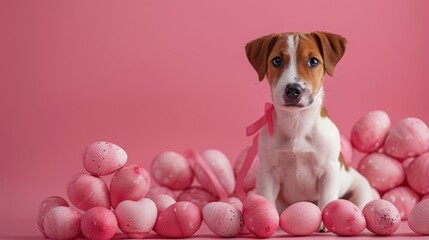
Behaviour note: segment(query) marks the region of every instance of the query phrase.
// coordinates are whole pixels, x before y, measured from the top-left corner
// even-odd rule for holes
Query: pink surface
[[[37,206],[46,197],[54,195],[66,197],[66,183],[75,173],[83,171],[81,155],[88,144],[101,140],[113,141],[127,152],[129,162],[139,164],[148,169],[151,160],[162,151],[171,150],[180,152],[189,148],[201,151],[210,148],[220,149],[232,160],[252,140],[244,136],[244,127],[261,116],[264,102],[271,100],[266,82],[258,83],[257,77],[245,56],[244,45],[254,38],[273,32],[322,30],[343,34],[349,41],[347,52],[336,69],[335,78],[326,77],[326,104],[331,116],[345,136],[349,136],[352,125],[362,116],[371,110],[380,109],[388,113],[394,126],[400,119],[410,116],[418,117],[429,123],[427,87],[429,71],[426,59],[429,54],[428,1],[287,1],[203,1],[140,1],[107,3],[79,1],[27,1],[0,1],[0,137],[1,160],[0,177],[0,219],[7,224],[0,224],[0,234],[39,235],[36,224]],[[25,231],[13,231],[13,222],[29,223]]]

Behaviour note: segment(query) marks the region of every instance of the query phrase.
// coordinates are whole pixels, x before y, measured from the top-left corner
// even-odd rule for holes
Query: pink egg
[[[176,198],[176,194],[173,191],[166,187],[160,186],[153,186],[152,183],[148,192],[145,197],[150,198],[151,198],[157,195],[162,194],[167,195],[175,199]]]
[[[192,187],[182,192],[178,197],[177,201],[187,201],[191,202],[195,204],[201,209],[208,203],[211,202],[216,201],[219,199],[217,197],[213,196],[213,195],[202,188],[198,187]]]
[[[252,164],[247,173],[244,179],[243,186],[243,187],[246,192],[250,190],[255,188],[256,184],[257,168],[258,170],[259,162],[259,158],[260,157],[256,156],[252,163]],[[240,153],[235,163],[234,168],[234,172],[236,176],[241,169],[242,167],[250,147],[247,147]]]
[[[171,196],[163,194],[159,194],[152,197],[151,198],[155,204],[157,209],[158,214],[163,211],[167,208],[177,202]]]
[[[414,207],[410,213],[409,217],[408,222],[409,227],[415,232],[422,235],[429,235],[429,199],[424,199],[426,200],[421,201]]]
[[[418,193],[421,194],[425,194],[429,193],[429,152],[428,152],[421,155],[414,160],[409,166],[406,173],[409,186]]]
[[[406,186],[400,186],[398,187],[390,190],[384,194],[382,198],[394,204],[395,206],[398,210],[400,214],[401,219],[403,220],[407,220],[410,212],[415,205],[420,199],[420,196],[410,188]]]
[[[321,224],[322,220],[322,215],[319,207],[312,203],[308,202],[298,202],[291,205],[284,210],[280,217],[280,227],[286,232],[292,235],[300,236],[304,236],[309,235],[318,230]]]
[[[43,226],[45,233],[49,238],[54,239],[74,239],[80,236],[81,234],[80,224],[81,220],[81,215],[78,211],[66,206],[58,206],[53,208],[47,212],[44,219]]]
[[[361,160],[358,167],[358,171],[368,180],[372,187],[381,192],[386,191],[400,185],[405,179],[405,174],[403,169],[401,163],[390,157],[381,153],[371,153]]]
[[[340,138],[341,148],[341,152],[344,158],[345,162],[347,165],[351,164],[351,163],[353,159],[353,148],[350,142],[345,136],[341,135]]]
[[[228,195],[230,195],[234,192],[235,188],[235,178],[230,161],[222,152],[218,150],[211,149],[203,152],[201,155],[207,164],[212,170],[225,190]],[[195,175],[197,179],[203,187],[213,194],[217,196],[217,192],[213,184],[206,173],[197,163],[195,169]]]
[[[415,118],[405,118],[399,122],[397,126],[390,131],[387,137],[385,142],[384,149],[387,154],[399,159],[405,159],[409,157],[413,157],[418,155],[426,151],[429,147],[429,130],[426,124],[422,120]]]
[[[146,198],[143,198],[137,201],[127,200],[122,201],[118,204],[115,210],[115,214],[118,222],[118,226],[125,235],[131,238],[143,238],[151,231],[155,224],[157,217],[157,208],[154,202],[150,199]]]
[[[358,121],[354,126],[352,130],[351,137],[351,141],[354,147],[363,152],[367,152],[368,153],[373,152],[381,148],[390,128],[390,120],[388,115],[383,111],[371,111],[360,119]]]
[[[193,180],[193,172],[190,165],[186,159],[181,155],[175,152],[164,152],[159,155],[152,161],[151,170],[152,175],[154,180],[161,185],[169,188],[173,190],[181,190],[185,189],[189,187]]]
[[[222,202],[211,202],[204,206],[202,213],[203,219],[206,224],[210,230],[218,236],[223,237],[233,237],[239,234],[243,227],[243,217],[241,212],[237,208],[232,205],[228,203]]]
[[[180,238],[189,237],[195,233],[200,228],[202,221],[201,210],[194,204],[190,202],[177,202],[166,209],[159,215],[156,223],[154,229],[157,233],[165,237],[176,238]]]
[[[81,229],[84,236],[89,239],[94,240],[98,240],[111,239],[115,234],[116,230],[118,226],[117,224],[117,220],[114,213],[106,208],[100,207],[94,207],[89,210],[82,216],[81,223]]]
[[[366,204],[362,211],[364,215],[366,221],[366,225],[367,229],[375,234],[380,235],[389,235],[395,232],[399,227],[401,222],[401,218],[398,211],[394,205],[390,202],[382,199],[376,199]]]
[[[427,195],[422,196],[421,201],[427,199],[429,199],[429,194],[425,194]]]
[[[127,160],[127,155],[125,151],[121,148],[113,143],[105,142],[101,142],[90,143],[86,148],[82,156],[83,160],[83,164],[86,170],[90,173],[94,175],[101,176],[110,174],[116,171],[126,164]]]
[[[115,173],[111,181],[110,186],[110,197],[113,208],[115,208],[118,203],[124,200],[138,200],[144,197],[147,193],[149,189],[150,185],[150,177],[147,171],[142,167],[138,165],[134,164],[127,164]]]
[[[227,202],[235,207],[240,211],[242,212],[243,204],[241,200],[239,198],[235,197],[229,197]]]
[[[410,157],[412,158],[408,158],[403,161],[402,160],[402,165],[405,171],[407,171],[408,168],[414,160],[416,158]]]
[[[334,233],[338,235],[347,236],[351,236],[356,235],[360,233],[365,229],[366,225],[365,218],[363,214],[359,208],[351,202],[343,199],[331,201],[323,210],[322,215],[323,222],[326,228]]]
[[[253,234],[258,237],[270,237],[277,229],[279,225],[279,215],[276,208],[270,201],[263,197],[259,195],[255,194],[251,194],[246,197],[243,203],[243,213],[244,221],[245,225],[249,231]]]
[[[109,191],[107,186],[105,182],[101,178],[84,173],[78,173],[69,181],[67,189],[67,194],[71,202],[78,208],[85,211],[91,208],[98,206],[107,208],[111,208],[109,197]]]
[[[69,205],[66,200],[60,197],[56,196],[50,196],[52,197],[45,198],[40,204],[38,210],[37,222],[39,229],[44,236],[47,237],[44,230],[44,219],[47,212],[48,212],[55,207],[61,206],[65,206],[68,207]]]

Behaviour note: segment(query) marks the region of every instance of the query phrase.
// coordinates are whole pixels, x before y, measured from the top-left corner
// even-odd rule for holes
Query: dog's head
[[[261,82],[266,75],[271,88],[274,104],[290,111],[295,111],[306,107],[312,104],[322,85],[325,72],[333,76],[335,66],[343,56],[346,46],[346,38],[335,34],[323,32],[313,32],[311,33],[291,33],[273,34],[261,37],[248,43],[245,48],[248,59],[257,72]]]

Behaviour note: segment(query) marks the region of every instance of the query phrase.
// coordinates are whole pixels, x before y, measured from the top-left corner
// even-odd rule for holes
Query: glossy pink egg
[[[280,217],[280,227],[286,232],[292,235],[300,236],[304,236],[309,235],[318,230],[321,224],[322,220],[322,215],[319,207],[314,204],[310,202],[298,202],[291,205],[285,209],[282,213]]]
[[[234,237],[240,233],[244,225],[242,213],[238,209],[232,205],[228,203],[222,202],[211,202],[203,207],[202,212],[203,219],[206,224],[210,230],[218,236],[223,237]]]
[[[150,177],[147,171],[142,167],[138,165],[134,164],[127,164],[115,173],[111,181],[110,186],[110,197],[113,209],[118,203],[124,200],[138,200],[144,197],[147,193],[149,189],[150,185]]]
[[[372,187],[381,192],[386,191],[400,185],[405,179],[405,174],[402,166],[399,162],[392,158],[382,153],[371,153],[361,160],[359,164],[357,169],[363,176],[367,178]]]
[[[279,215],[276,208],[273,203],[261,196],[256,194],[249,194],[245,199],[243,203],[243,213],[244,221],[245,225],[249,231],[253,234],[258,237],[270,237],[277,229],[279,225]]]
[[[256,184],[257,168],[258,170],[259,164],[259,158],[260,157],[256,156],[251,165],[244,179],[243,183],[243,187],[246,192],[250,190],[255,188]],[[241,169],[242,167],[250,147],[247,147],[240,153],[234,165],[234,172],[236,176]]]
[[[367,114],[357,121],[352,130],[351,137],[351,141],[354,147],[359,150],[363,152],[373,152],[381,148],[388,133],[390,126],[390,119],[387,113],[383,111],[372,111]]]
[[[192,187],[184,191],[178,196],[177,201],[187,201],[191,202],[195,204],[201,209],[208,203],[211,202],[216,201],[219,199],[218,198],[202,188],[198,187]]]
[[[109,142],[101,141],[89,144],[86,148],[82,156],[83,160],[83,164],[86,170],[90,173],[94,175],[100,176],[107,175],[113,173],[119,169],[124,166],[127,161],[127,155],[125,151],[120,147],[115,144]]]
[[[81,214],[76,210],[69,207],[63,206],[58,206],[53,208],[47,212],[44,219],[43,226],[45,233],[49,238],[54,239],[74,239],[80,236],[81,234],[80,224],[81,220]]]
[[[429,149],[429,129],[425,123],[421,120],[417,118],[405,118],[398,123],[389,133],[386,139],[384,147],[385,153],[394,157],[402,160],[407,158],[416,156],[420,154]]]
[[[419,156],[413,161],[412,162],[407,169],[407,181],[409,186],[418,193],[421,194],[425,194],[429,193],[429,152],[427,152]]]
[[[384,194],[382,198],[390,202],[395,205],[399,212],[400,216],[402,220],[407,220],[409,215],[409,214],[414,207],[416,203],[420,200],[420,196],[414,191],[410,188],[406,186],[400,186],[390,190]]]
[[[234,192],[235,188],[235,178],[230,161],[221,151],[212,149],[204,151],[201,155],[204,160],[216,176],[222,186],[228,195],[230,195]],[[195,176],[201,185],[210,192],[215,195],[217,195],[217,192],[212,182],[206,173],[197,163],[195,169]]]
[[[147,198],[143,198],[137,201],[127,200],[123,201],[118,204],[114,212],[118,221],[118,225],[122,232],[127,236],[131,238],[143,238],[151,231],[155,224],[157,219],[157,208],[154,202],[150,199]]]
[[[187,160],[180,154],[170,151],[168,152],[164,152],[155,157],[151,165],[151,171],[153,178],[157,183],[161,185],[169,188],[173,190],[181,190],[185,189],[189,187],[193,180],[193,172],[191,167]]]
[[[115,214],[111,211],[105,208],[101,207],[94,207],[89,210],[82,216],[81,223],[81,229],[84,236],[89,239],[94,240],[107,240],[112,238],[115,234],[118,226],[117,221]]]
[[[158,214],[163,211],[167,208],[177,202],[171,196],[163,194],[159,194],[157,195],[151,197],[151,198],[155,204],[157,209]]]
[[[84,173],[78,173],[69,181],[67,189],[67,194],[71,202],[78,208],[85,211],[91,208],[98,206],[107,208],[111,208],[109,197],[109,191],[106,183],[101,178]]]
[[[359,234],[365,229],[366,225],[365,218],[363,214],[359,208],[351,202],[343,199],[338,199],[340,200],[335,200],[326,205],[322,213],[322,219],[325,226],[328,230],[338,235],[347,236],[351,236]]]
[[[416,205],[412,210],[409,215],[408,224],[411,229],[412,230],[417,233],[423,235],[429,235],[429,199],[425,199],[416,204]]]
[[[45,198],[40,204],[38,210],[37,222],[39,229],[44,236],[47,237],[47,236],[44,231],[44,219],[47,212],[48,212],[55,207],[61,206],[65,206],[68,207],[69,205],[66,200],[60,197],[56,196],[50,196],[52,197]]]
[[[389,235],[395,232],[399,227],[401,222],[401,218],[399,213],[397,209],[391,202],[381,199],[376,199],[366,204],[362,211],[364,215],[366,221],[366,225],[367,229],[375,234],[380,235]]]
[[[345,136],[341,135],[340,138],[341,148],[341,152],[344,158],[345,162],[347,165],[351,164],[351,163],[353,159],[353,149],[352,145],[348,139]]]
[[[192,236],[200,228],[202,221],[201,210],[194,204],[190,202],[177,202],[169,207],[159,214],[157,221],[155,225],[154,230],[159,234],[165,237],[176,238],[183,238]]]

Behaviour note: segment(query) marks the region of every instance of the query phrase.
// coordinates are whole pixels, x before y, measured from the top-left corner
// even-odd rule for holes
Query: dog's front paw
[[[322,222],[319,228],[319,232],[321,233],[325,233],[329,231],[328,230],[324,225],[323,222]]]

